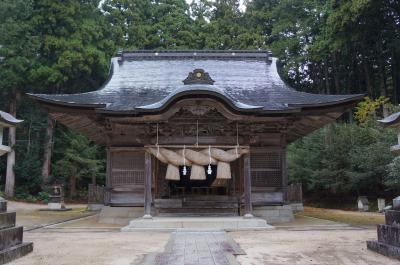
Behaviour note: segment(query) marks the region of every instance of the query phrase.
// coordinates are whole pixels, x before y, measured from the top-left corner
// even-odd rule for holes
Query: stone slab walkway
[[[224,231],[212,231],[190,230],[177,230],[179,231],[173,232],[165,248],[164,252],[151,254],[146,256],[141,264],[144,265],[239,265],[234,255],[245,255],[245,253],[235,241]]]

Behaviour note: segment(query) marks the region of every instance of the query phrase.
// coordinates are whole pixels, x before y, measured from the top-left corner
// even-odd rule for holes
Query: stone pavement
[[[226,232],[216,230],[212,231],[208,230],[188,230],[182,229],[172,233],[172,234],[165,248],[164,252],[151,254],[146,256],[141,264],[142,265],[240,265],[236,260],[235,255],[245,255],[245,253],[239,246]]]

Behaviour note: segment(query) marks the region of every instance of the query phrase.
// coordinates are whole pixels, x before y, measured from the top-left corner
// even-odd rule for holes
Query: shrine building
[[[335,120],[355,105],[364,95],[336,95],[314,94],[296,91],[283,81],[278,74],[277,61],[268,51],[127,51],[112,59],[109,77],[102,87],[95,91],[77,94],[41,94],[29,95],[36,101],[56,120],[69,128],[86,136],[97,144],[107,147],[107,168],[105,205],[112,207],[139,207],[145,219],[157,216],[243,216],[247,217],[268,215],[268,207],[287,209],[287,192],[288,182],[286,158],[287,145]]]

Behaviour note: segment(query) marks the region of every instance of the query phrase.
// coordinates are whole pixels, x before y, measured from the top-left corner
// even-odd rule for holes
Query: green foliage
[[[37,198],[32,195],[23,191],[22,191],[17,187],[15,191],[15,197],[18,201],[19,200],[30,202],[37,202]]]
[[[389,99],[382,96],[374,100],[369,97],[365,97],[364,100],[357,105],[356,110],[354,115],[356,119],[359,123],[364,123],[368,121],[375,120],[376,120],[376,113],[378,109],[384,107],[389,101]]]
[[[387,174],[384,179],[384,181],[385,185],[389,187],[391,189],[396,191],[397,193],[400,189],[400,156],[396,156],[388,166],[387,170]]]
[[[55,144],[55,149],[54,153],[56,157],[59,157],[53,165],[53,174],[56,179],[66,182],[72,177],[82,181],[84,179],[91,180],[93,176],[100,180],[104,180],[105,174],[105,161],[100,152],[100,148],[92,143],[85,137],[79,134],[73,132],[63,127],[60,136]]]
[[[50,194],[46,192],[39,192],[37,196],[37,198],[38,200],[46,203],[48,202],[50,198]]]
[[[327,192],[333,194],[351,194],[356,195],[363,194],[376,195],[381,193],[384,189],[384,183],[383,179],[386,174],[386,167],[391,161],[393,157],[389,150],[390,146],[395,142],[396,134],[393,129],[384,129],[380,127],[375,123],[370,123],[369,126],[361,126],[354,124],[339,123],[328,126],[309,135],[289,146],[288,151],[288,170],[291,181],[296,182],[301,182],[305,185],[306,190],[321,194]]]
[[[0,59],[0,86],[0,95],[5,96],[10,96],[10,94],[14,94],[17,89],[23,91],[27,89],[30,80],[26,78],[29,74],[32,66],[36,62],[35,53],[39,44],[34,32],[32,24],[30,22],[33,12],[33,1],[27,0],[5,0],[0,2]]]
[[[80,1],[76,0],[66,1],[59,1],[39,0],[35,2],[35,7],[33,13],[32,23],[38,36],[40,36],[40,46],[38,52],[39,58],[38,63],[31,72],[31,77],[34,81],[36,85],[40,84],[41,88],[46,88],[58,93],[62,92],[67,88],[69,93],[76,92],[81,92],[99,87],[105,79],[105,75],[109,65],[109,60],[115,51],[112,32],[107,25],[106,20],[97,7],[99,1]]]

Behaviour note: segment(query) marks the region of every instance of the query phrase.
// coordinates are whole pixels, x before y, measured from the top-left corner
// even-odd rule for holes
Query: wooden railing
[[[105,187],[91,184],[89,184],[88,189],[88,203],[91,204],[104,204],[105,200]]]
[[[290,203],[302,203],[302,184],[300,183],[293,183],[295,184],[290,184],[287,188],[287,201]]]

